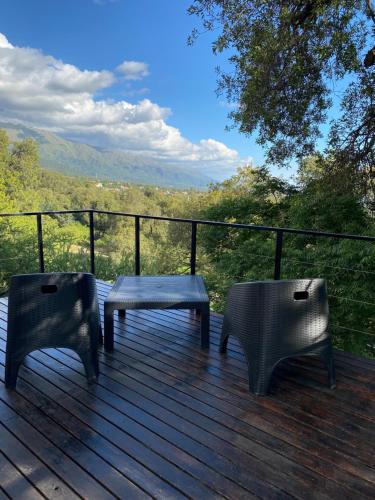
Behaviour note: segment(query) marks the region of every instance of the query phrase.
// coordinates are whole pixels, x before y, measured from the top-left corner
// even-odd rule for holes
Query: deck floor
[[[38,351],[29,356],[20,371],[16,393],[4,389],[4,371],[7,301],[0,299],[0,498],[99,498],[172,498],[187,497],[201,499],[224,497],[232,499],[249,498],[352,499],[375,498],[375,363],[344,353],[336,353],[338,385],[334,392],[326,388],[326,373],[317,362],[296,360],[278,367],[270,397],[256,397],[248,392],[246,362],[237,343],[231,339],[227,356],[219,355],[218,346],[221,317],[212,313],[210,352],[201,351],[199,344],[199,325],[193,314],[187,311],[128,311],[126,322],[115,317],[115,350],[110,355],[100,351],[100,377],[97,384],[88,385],[76,355],[65,349]],[[110,286],[98,281],[101,306]]]

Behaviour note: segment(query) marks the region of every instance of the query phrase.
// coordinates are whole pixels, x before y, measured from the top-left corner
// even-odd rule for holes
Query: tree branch
[[[364,64],[365,68],[368,68],[375,64],[375,45],[366,55],[364,59]]]
[[[300,11],[299,11],[292,15],[291,22],[292,24],[297,27],[302,25],[307,19],[312,17],[317,6],[321,5],[328,6],[331,2],[331,0],[309,0]]]

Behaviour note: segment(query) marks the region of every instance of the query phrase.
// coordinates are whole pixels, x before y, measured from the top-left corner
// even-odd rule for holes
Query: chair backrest
[[[328,326],[328,304],[325,279],[303,279],[241,283],[235,285],[238,297],[238,287],[243,287],[242,299],[238,307],[248,307],[247,317],[253,328],[262,333],[265,341],[272,341],[276,335],[280,348],[285,347],[285,351],[290,351],[291,348],[303,349],[304,345],[310,345],[312,340],[318,342],[320,337],[323,338]]]
[[[11,277],[9,293],[8,314],[8,342],[16,342],[19,346],[25,339],[30,345],[30,349],[34,350],[44,346],[57,347],[71,344],[77,346],[80,342],[87,343],[89,338],[88,332],[99,328],[99,317],[95,279],[93,275],[86,273],[45,273],[41,274],[15,275]]]

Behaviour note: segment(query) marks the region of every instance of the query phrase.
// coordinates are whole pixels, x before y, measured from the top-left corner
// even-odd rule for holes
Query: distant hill
[[[138,184],[149,184],[167,187],[205,189],[212,179],[198,172],[193,172],[186,168],[168,165],[163,165],[151,160],[145,159],[138,155],[119,151],[99,149],[88,145],[68,140],[49,132],[20,125],[0,122],[0,128],[7,131],[12,141],[20,140],[26,137],[32,137],[39,145],[40,151],[41,165],[48,170],[57,171],[69,175],[94,177],[103,180],[110,180]]]

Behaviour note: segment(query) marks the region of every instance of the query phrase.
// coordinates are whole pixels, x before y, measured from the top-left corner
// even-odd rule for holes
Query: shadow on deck
[[[17,392],[4,390],[7,300],[0,299],[0,498],[114,498],[173,498],[186,497],[205,499],[213,497],[282,499],[375,498],[375,362],[340,352],[336,353],[337,389],[333,392],[326,387],[326,373],[318,363],[306,359],[287,362],[278,367],[269,398],[256,397],[248,392],[246,362],[236,341],[231,339],[227,356],[219,355],[218,348],[221,317],[213,313],[211,319],[211,346],[208,353],[199,349],[199,325],[192,313],[185,311],[128,311],[126,322],[115,317],[115,350],[110,355],[100,351],[100,377],[97,384],[87,385],[81,364],[73,352],[62,349],[36,352],[29,356],[20,371]],[[98,282],[101,307],[110,287],[102,282]]]

